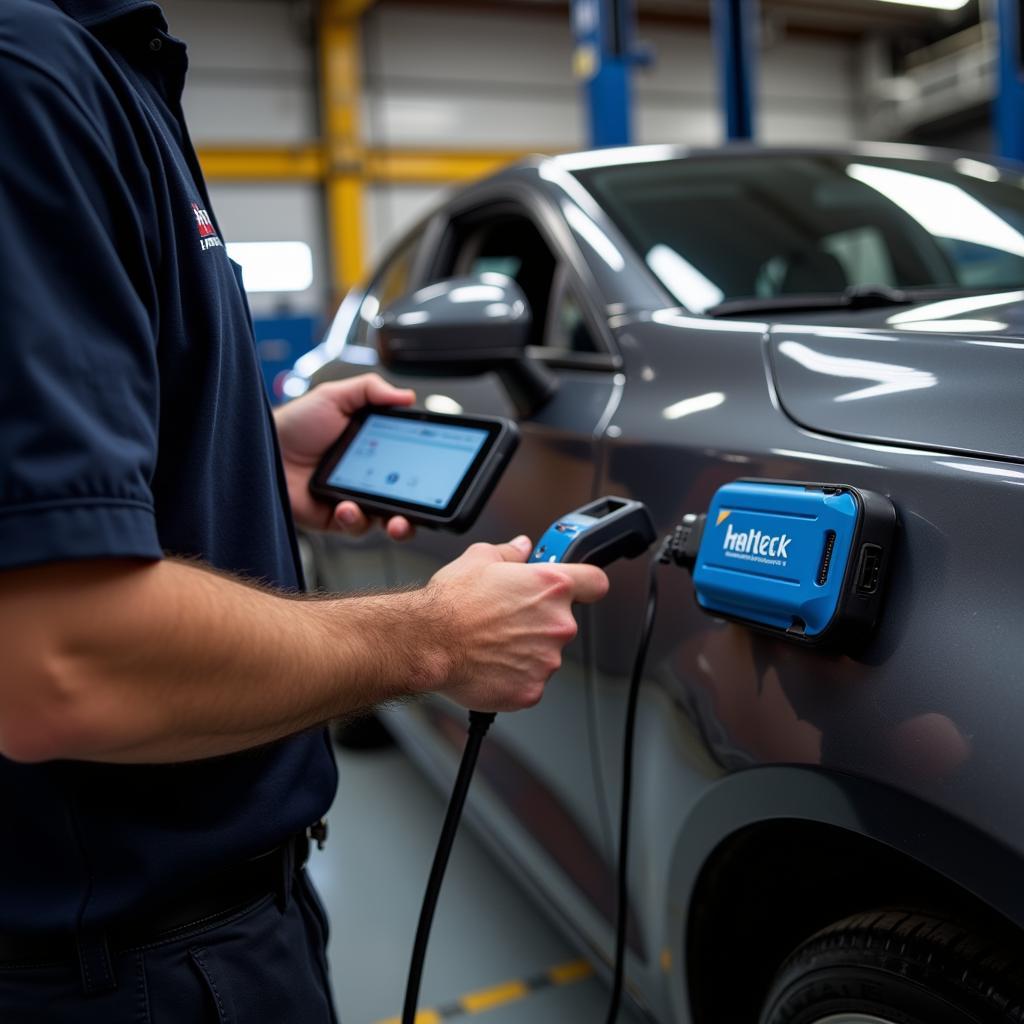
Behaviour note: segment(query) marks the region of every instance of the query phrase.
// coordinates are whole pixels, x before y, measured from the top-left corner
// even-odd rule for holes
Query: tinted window
[[[360,307],[351,344],[367,346],[374,344],[373,323],[378,313],[411,290],[411,274],[414,260],[423,234],[422,229],[403,242],[381,269],[367,290],[367,294]]]
[[[455,224],[459,239],[454,259],[453,273],[458,275],[497,272],[513,278],[522,290],[529,304],[532,320],[530,344],[541,345],[556,268],[556,259],[540,232],[528,217],[511,214],[502,214],[483,220],[478,214],[465,224]]]
[[[1020,178],[977,161],[959,160],[952,163],[827,155],[753,156],[681,160],[592,168],[574,172],[597,198],[669,292],[690,309],[701,311],[728,299],[839,292],[851,286],[879,284],[903,288],[1012,289],[1024,287],[1024,189]]]
[[[559,296],[552,304],[549,326],[544,341],[546,347],[568,353],[575,352],[593,352],[597,350],[582,307],[574,295],[568,288],[564,288]]]

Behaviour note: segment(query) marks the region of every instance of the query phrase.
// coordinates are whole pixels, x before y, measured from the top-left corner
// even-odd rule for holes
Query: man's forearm
[[[220,755],[269,742],[335,717],[422,690],[442,679],[451,651],[444,608],[433,606],[429,591],[327,600],[282,597],[186,563],[166,561],[154,564],[106,563],[46,567],[4,575],[0,632],[20,641],[3,647],[34,652],[25,662],[0,670],[0,751],[24,760],[59,758],[131,762],[178,761]]]

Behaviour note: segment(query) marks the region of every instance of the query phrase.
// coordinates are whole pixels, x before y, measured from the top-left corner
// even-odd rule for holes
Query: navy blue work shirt
[[[167,554],[198,557],[212,566],[293,590],[300,586],[300,571],[284,481],[237,266],[228,259],[179,106],[187,63],[184,45],[169,35],[159,7],[145,0],[4,0],[0,5],[0,571],[59,561],[116,557],[156,560]],[[65,762],[25,765],[0,758],[0,931],[92,930],[229,864],[271,849],[324,814],[333,796],[337,776],[327,734],[322,730],[231,756],[176,765],[122,766]]]

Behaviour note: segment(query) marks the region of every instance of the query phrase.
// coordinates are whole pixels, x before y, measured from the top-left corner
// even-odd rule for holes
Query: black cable
[[[469,715],[469,729],[466,743],[438,842],[422,905],[413,948],[402,1015],[402,1024],[414,1024],[422,975],[433,918],[453,844],[483,739],[495,718],[495,714],[471,711]]]
[[[647,604],[633,667],[627,701],[623,750],[621,807],[617,873],[616,946],[612,990],[605,1024],[615,1024],[622,1001],[629,916],[628,883],[628,862],[635,726],[639,693],[657,609],[657,568],[665,561],[671,537],[669,537],[655,557],[650,561]]]

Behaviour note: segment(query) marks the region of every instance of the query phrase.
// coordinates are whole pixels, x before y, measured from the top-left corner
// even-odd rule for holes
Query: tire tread
[[[998,1020],[1001,1024],[1024,1024],[1024,957],[1012,955],[966,926],[930,912],[896,907],[853,914],[820,930],[788,957],[777,974],[762,1020],[769,1024],[788,1019],[773,1014],[813,972],[856,962],[965,1002],[985,1022]]]

